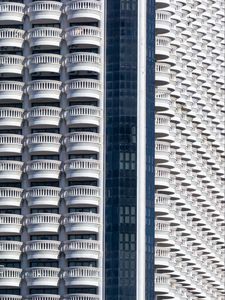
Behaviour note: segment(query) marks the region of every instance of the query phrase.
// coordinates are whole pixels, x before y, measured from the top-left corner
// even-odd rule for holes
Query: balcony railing
[[[3,21],[12,21],[22,22],[24,14],[24,9],[25,5],[21,3],[17,3],[3,2],[1,3],[0,4],[0,20]]]
[[[22,123],[24,110],[19,108],[9,107],[3,107],[1,108],[0,109],[0,126],[13,127],[20,127]]]
[[[22,145],[23,140],[23,136],[15,134],[0,134],[0,148],[1,154],[5,153],[16,153],[20,154],[22,149],[23,143]]]
[[[66,232],[78,231],[93,232],[98,232],[100,223],[100,215],[93,213],[70,213],[66,215],[65,214],[63,221],[64,227],[65,225]]]
[[[30,233],[41,232],[58,232],[60,217],[60,215],[51,213],[37,213],[29,215],[28,215],[25,220],[25,223],[28,229],[29,234]]]
[[[55,1],[37,1],[29,4],[28,9],[28,14],[30,18],[31,21],[41,21],[41,20],[45,21],[54,20],[59,21],[61,13],[61,11],[62,3]]]
[[[0,187],[0,206],[6,206],[4,207],[10,206],[20,206],[21,200],[22,202],[22,197],[23,189],[12,187]]]
[[[91,26],[73,26],[75,27],[71,27],[66,30],[65,37],[68,45],[84,44],[96,46],[100,46],[101,42],[101,29],[97,27]]]
[[[40,206],[38,205],[45,206],[58,206],[58,205],[60,198],[61,189],[57,187],[39,186],[37,187],[32,187],[28,189],[26,194],[26,198],[28,202],[28,206]]]
[[[50,126],[59,126],[59,124],[61,116],[61,108],[48,106],[38,106],[30,109],[30,110],[28,113],[28,117],[29,125],[32,126],[37,126],[41,125]]]
[[[91,240],[72,240],[70,241],[66,241],[63,246],[63,251],[65,252],[66,256],[66,258],[81,258],[98,259],[100,251],[100,243],[99,241]]]
[[[82,186],[73,186],[66,188],[65,193],[64,191],[64,196],[66,203],[68,206],[73,205],[78,205],[83,204],[83,205],[87,204],[94,205],[99,205],[100,197],[100,190],[98,187],[81,185]]]
[[[7,161],[2,160],[1,162],[0,160],[0,176],[1,180],[7,179],[16,180],[20,180],[22,173],[23,169],[23,162],[17,161]]]
[[[78,178],[78,177],[85,178],[99,178],[100,174],[100,161],[92,159],[72,159],[65,162],[65,170],[67,178],[73,178],[71,177]]]
[[[4,268],[0,268],[0,286],[4,288],[5,287],[19,287],[21,279],[21,277],[22,269],[14,268],[2,267]]]
[[[96,0],[80,0],[76,1],[70,1],[66,6],[66,11],[68,18],[70,21],[80,19],[95,19],[100,20],[101,12],[101,2]]]
[[[59,152],[61,137],[61,135],[60,134],[50,133],[35,133],[28,136],[26,142],[28,146],[30,154],[31,153],[38,152],[42,152],[57,153]]]
[[[41,53],[43,54],[34,54],[28,58],[27,67],[28,65],[29,71],[30,73],[39,72],[48,72],[59,73],[61,65],[61,55],[53,54],[45,54]]]
[[[0,31],[0,46],[3,47],[16,47],[21,48],[23,44],[24,39],[24,35],[25,31],[24,30],[9,28],[1,28]]]
[[[8,81],[0,81],[0,99],[9,99],[18,100],[22,100],[23,90],[24,83],[20,82]],[[2,107],[1,109],[3,109]]]
[[[78,105],[74,106],[71,106],[67,108],[66,115],[66,120],[68,125],[84,124],[88,124],[98,126],[100,123],[100,109],[97,107],[93,106],[89,106],[83,105],[84,106]]]
[[[98,286],[100,281],[100,271],[98,268],[88,267],[71,267],[66,270],[63,275],[65,282],[66,286],[73,285],[89,285]]]
[[[19,260],[20,258],[21,252],[22,242],[14,241],[0,241],[0,255],[1,259],[12,259]]]
[[[66,81],[65,89],[67,94],[67,98],[81,98],[79,97],[92,98],[99,99],[101,94],[101,84],[99,80],[89,79],[71,79],[73,80]]]
[[[58,179],[60,171],[60,167],[61,163],[60,161],[50,160],[43,160],[39,159],[41,160],[35,160],[28,162],[27,166],[27,170],[28,176],[30,179],[41,178],[53,178]]]
[[[29,268],[25,273],[25,277],[28,286],[41,286],[39,285],[46,286],[57,286],[59,279],[59,273],[60,269],[56,268],[46,267],[32,267],[34,268]]]
[[[98,300],[100,299],[98,295],[88,294],[69,294],[71,295],[64,296],[63,300]],[[7,298],[6,300],[8,300]]]
[[[100,148],[100,140],[101,142],[100,136],[98,133],[88,132],[75,132],[67,135],[65,139],[65,142],[67,149],[68,152],[76,151],[78,152],[82,151],[83,152],[99,152]]]
[[[0,73],[5,73],[18,74],[22,74],[24,58],[23,56],[15,55],[0,55]]]
[[[93,53],[81,52],[77,52],[75,53],[67,54],[65,62],[67,69],[68,72],[76,71],[80,70],[81,71],[91,71],[100,72],[101,60],[101,58],[99,54]]]
[[[35,27],[37,28],[33,28],[28,31],[27,38],[29,42],[31,47],[36,46],[48,46],[50,45],[55,47],[59,47],[61,42],[62,30],[58,28],[52,27]]]
[[[47,98],[59,100],[60,95],[61,91],[61,83],[60,81],[48,80],[36,80],[28,83],[28,94],[30,99],[45,99]]]
[[[48,256],[48,258],[55,259],[57,259],[60,251],[59,246],[60,246],[60,242],[59,241],[41,240],[34,240],[26,243],[25,250],[29,259],[42,259],[46,257],[44,256]]]

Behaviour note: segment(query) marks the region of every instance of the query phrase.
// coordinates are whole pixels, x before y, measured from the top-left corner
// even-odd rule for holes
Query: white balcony
[[[20,286],[22,269],[15,268],[1,267],[0,270],[0,287],[4,288],[7,287],[18,287]]]
[[[59,276],[60,269],[56,268],[48,267],[32,267],[34,268],[29,268],[25,273],[25,277],[27,284],[27,286],[31,287],[32,286],[58,286]]]
[[[0,55],[0,74],[15,74],[22,75],[24,58],[23,56],[15,55],[8,55],[3,54],[5,55]]]
[[[66,4],[66,8],[65,8],[68,20],[71,22],[74,21],[91,21],[96,20],[100,21],[101,17],[101,2],[97,0],[80,0],[76,1],[71,1]]]
[[[160,11],[156,12],[156,25],[155,23],[156,30],[156,34],[164,34],[169,32],[171,27],[170,14],[169,12],[165,11]]]
[[[0,207],[20,207],[21,201],[22,201],[22,197],[23,189],[12,187],[0,187]]]
[[[160,89],[156,89],[155,94],[155,107],[157,111],[162,111],[169,110],[170,106],[170,95],[169,91],[165,89],[166,90]]]
[[[0,296],[0,300],[22,300],[22,296],[17,295],[13,295],[3,294],[1,295]]]
[[[25,31],[23,30],[11,28],[1,28],[0,31],[0,47],[15,47],[22,48],[22,47],[24,40],[24,35]]]
[[[0,180],[13,180],[17,181],[21,179],[23,164],[22,162],[18,161],[3,160],[1,161],[0,162]]]
[[[82,239],[84,240],[72,240],[64,242],[63,249],[66,259],[76,258],[89,259],[98,259],[100,254],[100,243],[99,241],[91,240],[86,240]]]
[[[31,22],[36,23],[43,23],[55,21],[60,21],[62,3],[55,1],[36,1],[31,3],[28,6],[28,15],[30,19]]]
[[[28,296],[27,295],[26,300],[60,300],[60,296],[59,295],[49,294],[34,294],[32,295]],[[6,298],[5,300],[7,300]],[[15,300],[17,300],[16,298]]]
[[[81,266],[83,267],[71,267],[66,270],[63,275],[63,277],[65,281],[65,285],[68,286],[89,286],[87,287],[93,286],[98,287],[100,283],[100,271],[98,268],[90,267],[85,267]]]
[[[37,27],[29,30],[28,33],[27,38],[31,47],[38,46],[43,46],[60,47],[62,37],[62,30],[58,28],[52,27]]]
[[[157,60],[159,60],[169,58],[170,54],[170,39],[166,37],[162,37],[158,36],[160,37],[156,37],[156,47],[155,52]]]
[[[156,247],[155,250],[155,264],[157,268],[161,268],[170,266],[169,265],[170,255],[170,249],[165,247]]]
[[[32,107],[28,113],[28,118],[29,126],[31,127],[35,127],[44,126],[45,128],[54,126],[57,127],[59,126],[61,117],[61,113],[62,109],[57,107],[45,106],[35,106],[37,107]]]
[[[72,232],[87,232],[91,232],[98,233],[100,224],[100,217],[98,214],[85,212],[86,213],[70,213],[64,216],[63,224],[64,224],[67,233]]]
[[[170,132],[170,118],[167,116],[160,115],[156,115],[155,118],[155,133],[157,137],[164,137],[169,136]]]
[[[169,169],[157,167],[155,169],[155,185],[157,189],[168,188],[170,184],[169,185],[170,173]]]
[[[90,71],[98,73],[100,73],[101,67],[101,58],[99,54],[93,53],[81,52],[77,52],[75,53],[71,53],[66,56],[65,64],[67,69],[67,72],[82,71]]]
[[[36,213],[34,214],[28,215],[25,220],[25,224],[27,227],[28,233],[57,233],[59,228],[59,225],[60,215],[51,213]]]
[[[155,223],[155,239],[158,241],[164,241],[169,239],[170,228],[169,223],[165,222],[166,221],[156,220]]]
[[[82,185],[80,186],[75,186],[67,187],[64,193],[64,197],[67,206],[86,206],[84,205],[93,206],[98,206],[100,203],[100,191],[99,187]]]
[[[12,233],[16,234],[20,233],[20,232],[22,225],[22,218],[24,218],[20,215],[10,214],[0,214],[0,233],[6,234],[8,233]]]
[[[79,152],[86,153],[99,153],[101,144],[100,145],[101,138],[100,140],[100,136],[98,133],[90,132],[75,132],[68,134],[65,139],[65,143],[67,151],[68,152],[76,152],[81,153]]]
[[[40,153],[44,154],[51,153],[58,153],[60,148],[61,144],[60,145],[61,136],[60,134],[50,133],[35,133],[28,136],[27,139],[26,143],[28,147],[30,153],[34,154],[35,153]]]
[[[58,259],[59,253],[60,253],[59,246],[60,248],[60,243],[59,241],[49,240],[34,240],[26,242],[25,251],[27,255],[27,259],[43,259],[47,257],[49,259]]]
[[[61,189],[57,187],[41,186],[35,186],[37,187],[32,187],[27,190],[26,197],[28,204],[29,207],[35,207],[42,206],[40,207],[47,206],[58,206],[60,198]]]
[[[29,98],[30,100],[39,99],[49,99],[58,100],[60,99],[61,89],[61,83],[60,81],[48,80],[34,80],[36,81],[29,82],[28,85],[28,92]]]
[[[100,161],[92,159],[72,159],[65,162],[65,166],[66,178],[86,179],[90,178],[95,179],[99,179],[100,175]]]
[[[170,149],[170,143],[158,141],[156,141],[155,144],[155,157],[156,163],[163,163],[169,161]]]
[[[67,94],[67,98],[90,98],[99,100],[101,95],[101,84],[99,80],[89,79],[71,79],[73,80],[66,81],[66,84],[65,89]]]
[[[24,110],[19,108],[9,107],[1,107],[0,110],[0,127],[4,127],[8,128],[13,127],[21,127],[23,119],[23,116]]]
[[[0,243],[0,255],[1,259],[12,260],[19,260],[21,255],[21,252],[22,242],[16,241],[5,241],[1,240]]]
[[[16,100],[20,101],[22,100],[23,90],[24,83],[20,82],[8,81],[0,81],[0,100]],[[7,109],[2,107],[1,110],[5,109]]]
[[[42,54],[35,54],[31,55],[28,59],[27,65],[29,70],[29,73],[46,72],[58,73],[60,72],[61,64],[61,55],[53,54],[46,54],[40,53]]]
[[[24,10],[25,5],[21,3],[17,3],[3,2],[1,3],[0,4],[0,22],[4,24],[6,24],[6,22],[10,21],[10,24],[19,22],[23,22]]]
[[[101,43],[101,32],[100,28],[92,26],[75,26],[67,29],[65,34],[65,38],[67,42],[68,46],[75,45],[79,45],[79,46],[83,45],[93,47],[93,46],[100,47]]]
[[[166,294],[170,292],[171,290],[169,278],[169,275],[161,274],[155,274],[155,293],[156,291],[157,295]]]
[[[63,300],[100,300],[99,296],[98,295],[90,294],[70,294],[65,296],[64,296]],[[7,300],[9,299],[4,299]],[[15,300],[17,300],[16,298]],[[219,300],[221,300],[220,298]]]
[[[57,179],[59,178],[60,170],[61,161],[49,160],[34,160],[29,162],[28,161],[27,169],[28,179]]]
[[[15,154],[21,154],[21,151],[23,146],[22,141],[23,143],[23,136],[15,134],[0,134],[0,151],[1,155]]]
[[[82,105],[84,106],[78,105],[74,106],[71,106],[67,108],[66,115],[66,119],[67,125],[72,125],[87,126],[91,125],[98,126],[100,125],[100,108],[94,106],[90,106]]]
[[[155,68],[155,81],[157,86],[166,85],[164,84],[169,84],[170,80],[170,68],[169,64],[163,63],[156,63]]]

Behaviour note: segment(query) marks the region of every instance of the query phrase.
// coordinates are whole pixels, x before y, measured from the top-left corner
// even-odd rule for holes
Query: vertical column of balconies
[[[0,5],[0,85],[0,180],[0,299],[21,299],[20,291],[22,268],[20,261],[22,250],[21,234],[22,228],[22,215],[21,206],[23,194],[23,189],[21,183],[23,168],[22,156],[23,146],[22,125],[24,112],[22,104],[22,97],[24,85],[23,80],[24,57],[22,49],[24,38],[24,33],[22,24],[24,15],[24,4],[20,3],[1,2]]]
[[[224,92],[222,83],[216,75],[224,72],[223,60],[220,61],[224,41],[217,28],[225,14],[213,2],[207,3],[202,1],[197,3],[191,1],[187,3],[181,0],[170,1],[170,6],[156,11],[156,32],[160,35],[156,35],[156,59],[161,61],[156,68],[156,85],[164,85],[162,94],[157,86],[156,94],[156,135],[157,139],[156,146],[156,247],[155,259],[156,271],[156,293],[160,299],[172,298],[177,299],[219,299],[224,297],[224,262],[220,265],[220,258],[224,256],[224,235],[219,234],[224,230],[224,217],[216,210],[215,203],[220,206],[224,198],[224,173],[220,172],[218,164],[224,164],[224,148],[222,151],[222,133],[225,127],[220,123],[224,116],[224,109],[219,99]],[[169,57],[163,56],[159,48],[159,38],[162,34],[171,40]],[[163,15],[170,13],[171,30],[167,33],[165,31],[166,23],[162,24]],[[166,85],[166,75],[159,77],[160,70],[166,72],[166,63],[170,64],[170,82]],[[170,98],[170,108],[165,100],[165,95]],[[161,142],[170,144],[164,146]],[[191,290],[186,287],[191,285]]]

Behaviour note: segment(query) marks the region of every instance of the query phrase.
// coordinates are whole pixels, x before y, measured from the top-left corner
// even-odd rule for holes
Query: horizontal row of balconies
[[[62,2],[52,1],[37,1],[30,3],[27,5],[19,3],[4,2],[0,4],[0,21],[7,21],[22,22],[24,15],[28,15],[31,22],[39,23],[56,21],[59,22],[62,13],[66,13],[68,21],[77,21],[85,19],[92,20],[100,20],[102,11],[101,5],[101,1],[95,0],[79,0],[77,1],[71,1],[62,6]]]
[[[14,241],[0,241],[0,251],[1,259],[7,259],[19,260],[23,252],[27,255],[27,259],[42,259],[46,257],[49,259],[58,259],[60,252],[64,253],[66,259],[76,258],[85,259],[85,258],[98,260],[100,253],[100,242],[96,240],[71,240],[63,242],[47,240],[37,240],[29,241],[24,244],[22,242]]]
[[[0,233],[5,234],[10,233],[19,234],[23,226],[26,226],[28,233],[58,233],[60,225],[64,225],[66,233],[71,233],[75,232],[79,233],[98,233],[100,228],[100,215],[95,213],[84,212],[86,213],[68,213],[62,217],[58,214],[48,213],[37,213],[29,215],[28,214],[25,218],[21,215],[9,214],[0,214]]]
[[[22,279],[26,279],[27,286],[57,286],[60,279],[64,279],[66,286],[87,286],[98,287],[100,283],[100,268],[88,267],[83,266],[81,267],[71,267],[64,270],[63,271],[58,268],[46,267],[36,267],[30,268],[23,272],[22,269],[10,268],[1,267],[0,271],[0,287],[19,287]]]
[[[27,146],[30,153],[43,153],[41,154],[50,153],[59,153],[61,145],[65,144],[67,152],[99,153],[101,145],[100,134],[91,132],[76,132],[67,134],[63,139],[60,134],[50,133],[35,133],[30,135],[25,138],[23,136],[14,134],[0,134],[0,154],[4,155],[7,153],[14,153],[18,154],[22,153],[22,147]]]
[[[60,81],[50,80],[37,80],[29,82],[25,89],[23,82],[1,81],[0,84],[0,100],[14,100],[21,101],[24,92],[27,92],[30,100],[43,99],[48,99],[59,100],[62,92],[65,92],[67,96],[67,99],[76,98],[89,98],[99,100],[102,90],[101,82],[99,80],[89,79],[73,79],[65,82],[64,86]]]
[[[67,126],[100,126],[100,121],[101,111],[99,107],[94,106],[82,105],[69,106],[64,112],[61,108],[48,106],[39,106],[33,107],[25,113],[23,109],[11,107],[0,107],[0,127],[21,127],[23,120],[27,118],[30,127],[46,126],[46,128],[53,126],[59,127],[61,119],[65,119]]]
[[[59,295],[49,294],[37,294],[33,295],[30,295],[25,298],[28,300],[99,300],[99,296],[94,294],[72,294],[66,295],[61,298]],[[22,300],[22,296],[16,295],[8,295],[10,294],[5,295],[1,294],[3,295],[0,295],[0,300]]]
[[[69,206],[79,206],[83,205],[98,206],[100,203],[100,188],[95,186],[77,185],[68,187],[63,190],[57,187],[45,186],[40,186],[32,187],[26,190],[20,188],[8,187],[0,187],[0,207],[20,207],[22,199],[26,199],[29,207],[46,206],[54,206],[58,207],[60,199],[65,199],[66,205]]]
[[[22,74],[24,67],[28,67],[30,73],[45,72],[60,73],[61,66],[65,66],[68,72],[79,71],[87,71],[100,72],[101,64],[101,58],[99,54],[84,52],[78,52],[74,53],[68,54],[64,57],[57,54],[34,54],[30,56],[25,59],[23,56],[15,55],[0,55],[0,73],[3,74],[11,73],[12,74]]]

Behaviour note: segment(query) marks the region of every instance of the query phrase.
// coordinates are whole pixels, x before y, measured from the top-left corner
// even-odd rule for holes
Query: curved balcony
[[[72,178],[81,179],[90,178],[95,179],[99,179],[100,175],[100,161],[92,159],[72,159],[65,162],[65,166],[66,178]]]
[[[161,215],[159,216],[168,215],[170,212],[170,196],[162,194],[157,194],[156,192],[155,197],[155,211],[156,215]]]
[[[0,31],[0,47],[13,47],[22,48],[23,43],[24,39],[24,35],[25,31],[23,30],[11,28],[1,28]]]
[[[22,144],[23,138],[23,136],[15,134],[0,134],[0,153],[1,155],[14,154],[20,154],[23,146]]]
[[[21,75],[23,70],[23,66],[24,58],[23,56],[15,55],[10,55],[6,54],[8,55],[0,55],[0,74],[16,74]]]
[[[169,265],[170,253],[170,249],[165,247],[156,247],[155,250],[155,262],[156,268],[161,268],[170,266]]]
[[[22,201],[22,197],[23,189],[19,188],[11,187],[0,187],[0,208],[1,206],[6,207],[20,207],[21,201]]]
[[[155,120],[155,133],[157,137],[164,137],[169,136],[170,130],[170,118],[167,116],[160,115],[156,115]]]
[[[12,233],[16,234],[20,233],[20,232],[22,225],[22,218],[24,218],[20,215],[10,214],[0,214],[0,233],[6,234],[8,233]]]
[[[53,54],[46,54],[43,53],[39,54],[35,54],[31,55],[28,59],[27,65],[29,69],[29,73],[46,72],[58,73],[60,72],[61,62],[61,55]]]
[[[87,186],[83,185],[79,186],[75,186],[67,187],[64,193],[64,197],[67,206],[82,206],[86,205],[91,206],[98,206],[100,202],[100,189],[99,187],[91,186]]]
[[[60,243],[59,241],[49,240],[32,240],[34,241],[29,241],[26,243],[25,250],[27,255],[27,259],[42,259],[46,257],[48,257],[48,259],[58,259],[58,258],[60,251],[59,249]]]
[[[18,287],[20,286],[22,269],[15,268],[1,267],[0,270],[0,287],[4,288],[7,287]]]
[[[63,300],[100,300],[99,296],[94,294],[71,294],[64,296]],[[7,298],[6,300],[8,300]],[[15,300],[17,300],[16,298]]]
[[[98,214],[85,212],[86,213],[70,213],[64,216],[63,224],[64,224],[67,233],[72,232],[91,232],[98,233],[100,224],[100,217]]]
[[[28,179],[57,179],[59,178],[60,170],[61,161],[49,160],[34,160],[29,162],[28,161],[27,169]]]
[[[168,222],[156,220],[155,225],[155,239],[158,241],[163,241],[168,240],[170,231],[170,227]]]
[[[24,110],[19,108],[9,107],[1,107],[0,110],[0,127],[4,127],[8,128],[13,127],[21,127],[23,119],[23,116]]]
[[[155,82],[157,86],[166,85],[164,84],[169,84],[170,80],[170,68],[169,64],[161,63],[156,63],[155,68]]]
[[[56,214],[48,213],[37,213],[29,215],[28,215],[25,220],[25,223],[27,227],[28,233],[47,233],[45,232],[57,233],[59,228],[59,225],[60,215]]]
[[[62,109],[57,107],[45,106],[37,106],[31,108],[28,114],[28,118],[29,126],[31,127],[35,127],[44,126],[45,128],[47,127],[51,127],[53,126],[58,127],[60,123],[61,113]]]
[[[56,268],[48,267],[32,267],[34,268],[29,268],[25,273],[25,277],[27,284],[27,286],[57,286],[58,284],[59,279],[59,275],[60,269]]]
[[[156,34],[164,34],[169,32],[171,27],[170,17],[170,13],[166,11],[160,11],[156,12],[156,22],[155,26],[156,30]]]
[[[169,161],[170,149],[170,143],[158,141],[156,141],[155,144],[155,157],[156,163],[161,163]]]
[[[48,80],[36,80],[29,83],[28,84],[28,92],[29,98],[30,100],[39,99],[49,99],[58,100],[60,99],[61,89],[61,83],[60,81]]]
[[[22,296],[16,295],[1,294],[0,296],[0,300],[22,300]]]
[[[19,22],[19,23],[23,21],[24,11],[24,9],[25,5],[21,3],[2,2],[1,4],[0,2],[0,22],[3,22],[1,23],[6,24],[7,21],[10,21],[10,24]]]
[[[166,59],[170,57],[170,39],[166,37],[162,37],[158,36],[157,38],[156,36],[156,45],[155,52],[157,60],[159,60]]]
[[[93,47],[93,46],[100,47],[101,43],[101,32],[100,28],[92,26],[75,26],[67,29],[65,34],[65,38],[67,42],[68,46],[75,45],[79,45],[79,46],[83,45]]]
[[[79,0],[77,1],[71,1],[66,4],[65,12],[66,10],[67,17],[70,22],[75,21],[91,21],[96,20],[100,21],[101,17],[101,2],[96,0]]]
[[[158,295],[165,294],[170,293],[171,289],[169,279],[169,275],[161,274],[155,274],[155,291]]]
[[[156,167],[155,170],[155,185],[157,189],[166,188],[170,187],[169,186],[170,173],[168,169],[164,168]]]
[[[101,58],[99,54],[94,53],[80,52],[75,52],[77,53],[72,53],[67,55],[66,58],[65,63],[67,70],[67,72],[81,71],[85,71],[89,72],[89,71],[93,72],[100,73],[101,65]]]
[[[0,81],[0,99],[3,100],[16,100],[21,101],[22,99],[24,83],[20,82],[8,81]],[[1,110],[5,109],[7,109],[2,107]],[[13,109],[15,109],[14,107]]]
[[[98,268],[81,266],[83,267],[71,267],[66,270],[63,275],[63,277],[65,281],[65,285],[68,286],[93,286],[98,287],[100,283],[100,271]]]
[[[67,152],[76,152],[81,153],[79,152],[86,153],[99,153],[101,144],[100,145],[101,138],[100,140],[100,136],[98,133],[90,132],[75,132],[68,134],[65,139],[65,141]]]
[[[63,249],[66,259],[76,258],[89,259],[97,259],[99,258],[100,250],[100,242],[95,240],[87,240],[81,239],[83,240],[72,240],[64,242]]]
[[[65,89],[67,94],[67,98],[88,98],[95,99],[99,100],[101,95],[101,84],[99,80],[89,79],[71,79],[73,80],[66,81],[66,84]]]
[[[15,180],[17,181],[21,179],[23,163],[19,161],[2,160],[1,162],[0,160],[0,178],[2,181],[5,180]]]
[[[21,252],[22,242],[14,241],[5,241],[1,240],[0,243],[0,255],[1,259],[4,259],[9,260],[7,259],[14,260],[19,260],[20,258]]]
[[[155,109],[158,111],[162,111],[169,110],[170,106],[170,95],[169,91],[165,89],[166,90],[160,89],[156,89],[155,92]]]
[[[61,189],[57,187],[41,186],[35,186],[37,187],[33,187],[29,188],[26,194],[26,198],[28,202],[28,206],[30,207],[47,206],[58,206],[60,198]]]
[[[40,153],[44,154],[49,153],[58,153],[60,148],[61,144],[60,145],[61,136],[60,134],[50,133],[35,133],[30,135],[29,135],[26,142],[29,150],[29,153]]]
[[[60,296],[59,295],[49,294],[32,294],[34,295],[30,295],[25,298],[28,300],[60,300]]]
[[[100,124],[100,117],[101,115],[100,108],[94,106],[90,106],[84,105],[83,106],[79,105],[74,105],[76,106],[71,106],[67,108],[66,115],[66,119],[67,125],[92,126],[99,126]]]
[[[55,1],[36,1],[31,3],[30,3],[28,7],[28,15],[30,19],[31,22],[36,23],[45,23],[47,22],[58,21],[60,20],[62,3]]]
[[[62,30],[58,28],[52,27],[37,27],[29,30],[28,33],[27,38],[31,47],[38,46],[44,46],[59,47],[61,42],[62,36],[61,38],[62,32]]]

